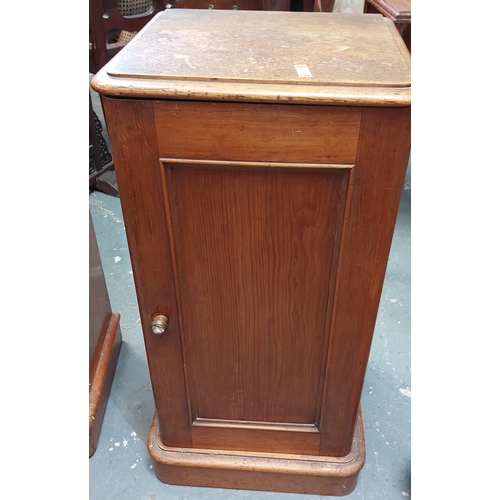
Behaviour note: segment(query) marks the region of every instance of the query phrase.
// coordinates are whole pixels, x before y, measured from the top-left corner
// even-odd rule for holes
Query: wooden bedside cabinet
[[[148,445],[158,479],[172,484],[342,495],[352,492],[365,457],[360,398],[410,147],[410,55],[393,24],[379,15],[323,15],[311,13],[171,9],[156,16],[92,81],[93,88],[101,93],[113,151],[156,408]]]

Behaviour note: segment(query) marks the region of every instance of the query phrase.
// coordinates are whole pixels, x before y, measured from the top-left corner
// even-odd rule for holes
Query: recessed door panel
[[[240,436],[272,436],[286,431],[292,441],[306,442],[305,450],[318,445],[318,401],[321,396],[327,337],[330,323],[335,258],[334,254],[339,243],[345,208],[350,166],[258,164],[164,160],[164,187],[176,285],[189,405],[193,422],[193,436],[200,446],[208,446],[214,435]]]

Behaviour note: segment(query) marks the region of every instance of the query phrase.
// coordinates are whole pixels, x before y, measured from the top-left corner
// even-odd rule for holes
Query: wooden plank
[[[324,163],[353,163],[356,155],[361,115],[360,108],[339,107],[295,106],[281,105],[228,103],[222,107],[219,103],[182,101],[161,101],[154,104],[159,153],[161,157],[171,157],[183,159],[195,158],[205,160],[258,161],[296,163]]]

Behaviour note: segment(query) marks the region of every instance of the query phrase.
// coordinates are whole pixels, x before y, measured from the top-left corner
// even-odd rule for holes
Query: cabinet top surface
[[[393,25],[381,16],[368,14],[352,15],[291,12],[171,9],[160,13],[116,56],[95,76],[92,86],[101,93],[113,96],[199,98],[203,88],[207,99],[219,98],[237,100],[300,100],[300,95],[307,101],[328,99],[338,102],[355,93],[361,105],[365,94],[368,101],[375,95],[387,104],[399,99],[409,105],[410,75],[410,56]]]

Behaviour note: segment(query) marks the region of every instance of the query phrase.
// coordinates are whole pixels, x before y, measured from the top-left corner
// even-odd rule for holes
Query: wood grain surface
[[[203,99],[219,99],[325,103],[409,105],[410,93],[410,70],[407,48],[399,45],[391,28],[392,23],[379,15],[364,14],[354,15],[335,14],[321,15],[310,12],[282,12],[171,9],[156,16],[92,81],[93,88],[106,95],[144,97]]]
[[[169,484],[253,490],[261,490],[308,494],[344,496],[353,491],[356,485],[359,473],[364,464],[366,453],[361,413],[360,412],[350,453],[343,457],[325,457],[309,455],[283,454],[261,452],[257,453],[225,450],[215,452],[197,448],[174,448],[166,446],[160,441],[156,417],[153,421],[148,439],[148,450],[154,461],[155,473],[160,480]]]
[[[158,420],[153,426],[150,446],[159,479],[172,483],[338,495],[351,492],[365,456],[359,412],[360,397],[410,148],[409,53],[393,23],[379,15],[346,16],[271,12],[203,14],[179,10],[177,15],[160,14],[92,84],[101,91],[115,162]],[[309,65],[315,81],[305,83],[286,68],[295,61]],[[168,331],[156,336],[149,324],[156,313],[169,317]],[[250,47],[258,62],[249,69]],[[306,38],[316,39],[316,54]],[[206,42],[210,31],[214,44]]]
[[[405,87],[410,85],[409,69],[399,51],[386,49],[394,47],[394,42],[383,19],[379,16],[330,14],[317,23],[318,15],[314,13],[171,9],[161,13],[106,66],[108,75],[120,78],[163,79],[256,83],[264,82],[273,83],[378,87]],[[306,65],[312,76],[304,77],[296,70],[296,65]]]
[[[219,428],[214,441],[214,430],[201,427],[192,428],[193,445],[204,448],[219,447],[223,439],[225,449],[275,449],[277,439],[291,452],[318,453],[319,435],[286,429],[288,423],[316,424],[320,374],[328,313],[327,308],[336,235],[340,233],[349,169],[290,171],[261,166],[260,170],[202,168],[175,163],[166,166],[164,183],[172,252],[176,268],[174,272],[181,320],[181,328],[189,381],[189,397],[192,419],[203,418],[233,421],[280,422],[286,426],[260,430]]]
[[[352,164],[293,164],[222,160],[160,159],[155,116],[158,102],[104,99],[109,123],[122,124],[109,134],[116,145],[117,172],[126,223],[162,440],[170,446],[235,449],[267,451],[281,442],[287,452],[342,456],[349,452],[394,224],[409,152],[409,108],[362,108],[356,162]],[[164,335],[151,335],[148,321],[158,312],[170,317],[169,332]],[[324,114],[315,129],[319,136],[325,135],[330,125],[331,110],[323,106],[315,109]],[[233,151],[229,140],[225,157],[240,157],[237,140]],[[203,124],[214,110],[200,106]],[[204,141],[192,134],[193,153]],[[305,428],[289,428],[293,425],[314,425],[317,434]],[[237,422],[261,423],[265,427],[258,428]],[[204,420],[212,420],[212,426],[199,424]],[[247,120],[256,110],[249,106]]]
[[[408,162],[410,145],[410,109],[389,108],[385,109],[365,108],[363,112],[357,161],[353,171],[353,186],[348,217],[338,263],[339,272],[337,280],[331,327],[332,331],[331,342],[328,351],[328,361],[320,424],[321,440],[320,454],[342,455],[348,452],[353,433],[379,304],[392,237]],[[347,377],[348,383],[341,382]]]
[[[180,312],[189,373],[192,417],[315,424],[321,356],[326,325],[327,305],[335,237],[342,222],[340,207],[344,205],[348,169],[328,173],[275,171],[271,169],[261,172],[191,168],[184,165],[179,168],[168,168],[166,186],[172,230],[170,239],[177,266],[175,278],[179,285]]]
[[[334,163],[353,163],[356,156],[361,115],[360,108],[339,107],[295,106],[291,107],[285,104],[255,104],[227,103],[224,107],[212,102],[200,102],[156,101],[154,105],[159,154],[163,157],[192,158],[207,160],[223,160],[262,161],[263,157],[267,162]],[[323,126],[326,121],[329,127]]]

